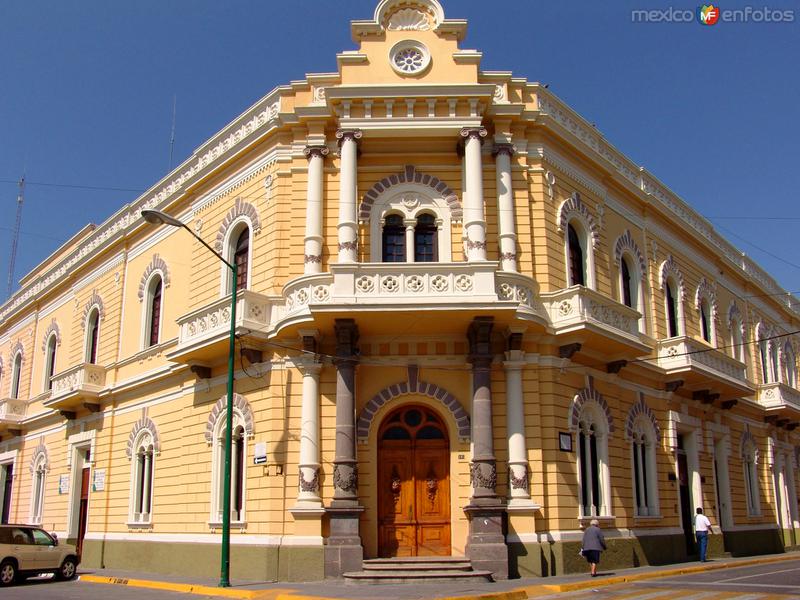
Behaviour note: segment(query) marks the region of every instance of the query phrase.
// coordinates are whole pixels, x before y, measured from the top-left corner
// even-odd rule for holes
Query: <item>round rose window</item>
[[[406,40],[395,45],[390,52],[390,61],[394,70],[402,75],[416,75],[422,73],[430,64],[430,56],[424,45],[418,42],[410,40]]]

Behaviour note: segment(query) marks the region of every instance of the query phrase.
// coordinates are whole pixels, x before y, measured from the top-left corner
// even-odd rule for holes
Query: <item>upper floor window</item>
[[[15,399],[19,397],[22,371],[22,352],[17,352],[14,357],[13,363],[10,396]]]
[[[46,346],[45,357],[44,388],[47,392],[52,389],[52,378],[55,373],[57,337],[57,336],[54,332],[48,337]]]
[[[784,372],[784,380],[787,385],[791,387],[796,387],[797,381],[797,374],[796,357],[792,345],[787,342],[784,346],[783,354]]]
[[[438,229],[434,215],[425,213],[417,218],[414,234],[414,262],[434,262],[438,261],[438,252],[437,233]]]
[[[382,234],[383,262],[406,262],[405,228],[402,216],[397,214],[391,214],[386,216]]]
[[[98,356],[99,328],[100,315],[98,309],[95,307],[91,309],[86,322],[85,362],[96,365]]]
[[[623,256],[620,261],[620,270],[622,298],[623,304],[629,307],[634,307],[635,290],[634,289],[634,282],[631,275],[631,270],[629,266],[627,257]]]
[[[569,285],[586,285],[586,270],[584,246],[582,239],[573,223],[569,223],[567,230],[567,252],[569,264]]]
[[[699,310],[701,335],[704,341],[712,343],[712,327],[710,315],[710,309],[708,300],[704,298],[701,302]]]
[[[733,357],[744,363],[746,355],[743,329],[743,322],[740,314],[738,308],[730,311],[729,323],[731,335],[731,349]]]
[[[668,337],[675,337],[680,335],[679,322],[679,314],[678,291],[676,283],[674,279],[668,277],[665,287]]]
[[[160,337],[160,328],[162,317],[162,304],[163,282],[161,276],[157,275],[151,279],[147,288],[145,311],[146,332],[145,333],[146,347],[150,347],[158,344]]]
[[[245,290],[248,286],[248,271],[250,251],[249,228],[245,227],[239,235],[236,241],[234,253],[234,264],[237,270],[237,291]]]

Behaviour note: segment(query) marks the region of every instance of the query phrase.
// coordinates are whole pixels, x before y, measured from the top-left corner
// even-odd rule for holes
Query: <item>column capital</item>
[[[482,127],[465,127],[460,130],[460,136],[468,140],[472,138],[478,139],[482,143],[484,138],[488,135],[486,128]]]
[[[363,134],[362,129],[338,129],[335,134],[337,139],[340,147],[347,140],[353,141],[357,143],[362,138]]]
[[[511,158],[515,154],[516,150],[514,145],[510,143],[495,143],[492,152],[492,156],[496,158],[500,154],[505,154]]]
[[[310,159],[314,157],[319,157],[323,159],[329,154],[329,148],[325,145],[308,145],[304,148],[303,152],[307,159],[311,160]]]

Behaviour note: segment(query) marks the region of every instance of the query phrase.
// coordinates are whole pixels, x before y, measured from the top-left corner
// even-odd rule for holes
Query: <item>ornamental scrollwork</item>
[[[472,463],[470,467],[470,481],[474,487],[480,487],[493,490],[496,488],[497,480],[497,473],[495,464],[491,463]],[[489,469],[488,475],[485,475],[481,465],[486,465]]]
[[[351,470],[349,474],[343,475],[342,470],[345,465],[336,464],[334,467],[334,472],[333,479],[334,487],[346,492],[356,493],[358,482],[358,470],[356,465],[349,467]]]
[[[514,473],[513,469],[509,469],[510,477],[510,483],[512,489],[519,489],[528,490],[529,482],[528,470],[526,466],[521,476],[517,477]]]
[[[311,480],[305,480],[303,472],[303,467],[300,467],[299,472],[299,487],[302,492],[314,492],[318,490],[319,486],[319,467],[313,467],[314,474]]]

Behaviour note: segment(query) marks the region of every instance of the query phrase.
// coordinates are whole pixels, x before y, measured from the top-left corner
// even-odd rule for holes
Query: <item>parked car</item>
[[[25,525],[3,524],[0,528],[0,586],[6,586],[25,578],[43,573],[54,573],[58,580],[67,580],[74,578],[80,560],[74,546],[60,543],[54,534],[50,534],[38,527]]]

